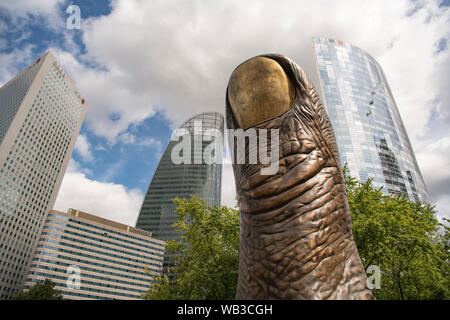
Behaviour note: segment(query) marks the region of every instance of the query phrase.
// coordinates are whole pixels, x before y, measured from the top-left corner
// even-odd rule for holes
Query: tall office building
[[[222,167],[220,163],[207,164],[202,159],[202,155],[205,149],[210,143],[207,132],[208,129],[215,129],[220,131],[223,136],[224,129],[224,117],[220,113],[213,112],[199,114],[186,121],[180,128],[185,129],[191,138],[191,145],[190,164],[175,164],[172,160],[172,151],[179,141],[170,141],[164,153],[154,174],[141,208],[136,227],[152,232],[154,237],[165,241],[180,239],[180,234],[171,226],[176,220],[175,206],[172,200],[176,197],[187,198],[195,194],[206,200],[209,205],[220,204]],[[170,254],[166,252],[165,267],[170,267],[172,263]]]
[[[28,289],[36,283],[49,279],[56,284],[55,289],[62,295],[63,299],[77,300],[104,299],[124,300],[139,299],[143,293],[147,292],[155,275],[160,275],[162,269],[165,246],[164,242],[151,237],[151,233],[109,220],[73,209],[69,209],[67,213],[52,210],[47,217],[29,272],[26,279],[24,288]]]
[[[53,206],[87,108],[87,104],[51,53],[48,52],[3,86],[0,90],[0,299],[7,299],[12,297],[22,285],[26,271],[37,243],[40,232],[48,212]]]
[[[383,71],[375,59],[359,48],[351,44],[325,38],[313,38],[316,61],[321,87],[327,110],[335,132],[342,164],[347,161],[351,174],[364,182],[371,176],[375,187],[382,187],[385,194],[404,194],[414,201],[428,201],[428,194],[412,148],[393,96]]]

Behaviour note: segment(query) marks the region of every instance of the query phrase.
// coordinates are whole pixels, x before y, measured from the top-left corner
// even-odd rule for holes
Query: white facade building
[[[87,104],[51,53],[48,52],[0,88],[0,299],[8,299],[15,295],[22,286],[26,274],[42,228],[49,210],[52,209],[59,189],[87,108]]]

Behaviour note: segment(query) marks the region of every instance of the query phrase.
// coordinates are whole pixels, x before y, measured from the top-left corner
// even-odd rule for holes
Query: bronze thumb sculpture
[[[262,175],[260,169],[268,165],[232,162],[234,171],[241,218],[239,274],[236,299],[373,299],[372,293],[366,286],[367,278],[352,235],[350,215],[334,132],[326,112],[315,89],[303,70],[292,61],[281,55],[270,54],[252,58],[236,68],[231,76],[227,89],[226,102],[227,125],[229,129],[279,130],[278,159],[278,171],[271,175]],[[249,143],[247,139],[245,157],[249,157]],[[268,144],[277,145],[269,139]]]

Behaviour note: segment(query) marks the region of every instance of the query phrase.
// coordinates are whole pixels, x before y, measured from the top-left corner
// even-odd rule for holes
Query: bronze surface
[[[241,220],[240,231],[239,274],[236,299],[373,299],[373,295],[366,285],[367,278],[352,234],[349,207],[334,133],[327,114],[315,89],[303,70],[291,60],[281,55],[263,55],[264,59],[271,59],[280,66],[295,89],[295,98],[287,110],[276,104],[273,112],[271,104],[260,103],[259,97],[244,99],[243,106],[240,99],[230,99],[231,96],[239,96],[239,91],[229,94],[231,90],[247,90],[245,86],[231,89],[227,87],[226,104],[227,125],[229,129],[245,128],[246,124],[255,129],[279,129],[279,170],[277,174],[264,176],[260,174],[261,164],[233,164]],[[266,119],[253,117],[248,110],[263,114]],[[274,100],[290,101],[291,95],[282,90],[285,97]],[[253,72],[245,68],[245,63],[237,69]],[[264,79],[252,82],[265,83]],[[271,76],[260,73],[262,77]]]
[[[294,87],[284,71],[278,63],[272,59],[264,57],[256,57],[246,61],[235,69],[230,78],[228,86],[228,96],[233,113],[240,128],[246,129],[266,120],[282,114],[289,109],[294,100],[295,94]]]

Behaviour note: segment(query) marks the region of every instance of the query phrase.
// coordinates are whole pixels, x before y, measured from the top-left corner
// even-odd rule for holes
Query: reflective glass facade
[[[382,187],[385,194],[404,194],[414,201],[428,201],[428,194],[408,137],[392,94],[383,71],[378,63],[367,53],[353,45],[332,39],[322,38],[313,38],[315,54],[322,92],[331,122],[336,136],[342,165],[347,162],[352,176],[364,181],[371,177],[375,187]]]
[[[118,300],[139,299],[149,288],[153,281],[152,277],[161,273],[163,264],[165,245],[163,241],[152,238],[151,233],[76,210],[70,209],[68,213],[52,210],[47,217],[25,284],[26,290],[38,282],[50,279],[56,284],[55,289],[59,291],[64,299],[76,300],[81,299],[111,299]],[[75,286],[74,276],[78,276],[79,286]]]
[[[220,204],[221,190],[221,180],[222,168],[220,163],[210,164],[204,163],[201,158],[204,150],[211,142],[202,140],[207,129],[218,129],[223,135],[224,129],[224,117],[219,113],[203,113],[188,120],[180,127],[186,129],[191,136],[191,164],[174,164],[171,158],[172,150],[180,141],[170,141],[164,153],[154,174],[141,208],[136,227],[145,230],[151,231],[154,237],[166,241],[180,239],[180,234],[173,229],[172,225],[176,220],[175,206],[172,200],[176,197],[187,198],[195,194],[206,200],[209,205]],[[171,266],[170,256],[166,253],[165,266]],[[196,129],[198,125],[202,126]]]
[[[50,53],[46,54],[6,84],[0,90],[0,259],[0,299],[10,299],[21,287],[47,213],[52,208],[86,111],[87,105],[59,64]]]

